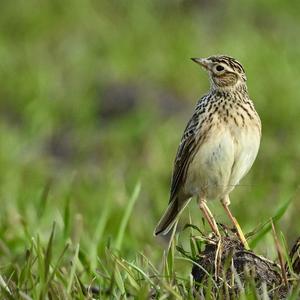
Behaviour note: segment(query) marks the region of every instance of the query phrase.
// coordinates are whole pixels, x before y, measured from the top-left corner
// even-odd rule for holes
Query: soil
[[[235,235],[230,235],[222,238],[220,242],[216,239],[211,239],[205,244],[205,248],[199,254],[192,269],[192,275],[194,279],[196,291],[200,291],[202,287],[208,285],[208,281],[214,281],[214,293],[220,295],[220,289],[223,289],[221,295],[227,295],[227,298],[231,299],[231,295],[236,295],[246,286],[250,283],[254,286],[256,293],[260,294],[267,293],[271,299],[285,299],[295,280],[295,273],[300,271],[300,267],[299,250],[300,242],[299,238],[291,250],[290,257],[293,264],[293,274],[290,274],[286,265],[284,271],[288,280],[284,285],[283,275],[280,265],[262,256],[257,255],[253,251],[247,250]]]

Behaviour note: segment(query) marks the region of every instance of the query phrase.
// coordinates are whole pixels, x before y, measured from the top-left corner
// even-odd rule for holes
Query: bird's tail
[[[185,207],[188,203],[190,201],[186,201],[181,204],[179,203],[178,198],[176,198],[171,202],[170,202],[164,214],[161,218],[156,227],[154,231],[154,235],[164,234],[162,235],[164,235],[168,233],[171,229],[175,223],[177,219],[177,217]]]

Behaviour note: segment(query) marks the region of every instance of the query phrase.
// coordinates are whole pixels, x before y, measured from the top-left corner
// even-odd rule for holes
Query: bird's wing
[[[180,143],[177,152],[174,164],[173,176],[172,177],[170,196],[170,203],[174,199],[180,187],[184,184],[187,171],[190,162],[194,156],[198,147],[201,142],[201,137],[205,130],[203,124],[202,126],[203,115],[205,112],[205,100],[208,100],[206,95],[201,98],[196,107],[196,109],[192,117],[189,121],[185,129]]]

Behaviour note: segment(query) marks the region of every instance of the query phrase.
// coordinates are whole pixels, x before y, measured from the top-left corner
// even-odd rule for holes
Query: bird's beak
[[[211,69],[210,68],[211,63],[208,59],[204,58],[191,58],[191,60],[198,64],[199,64],[204,68],[207,70]]]

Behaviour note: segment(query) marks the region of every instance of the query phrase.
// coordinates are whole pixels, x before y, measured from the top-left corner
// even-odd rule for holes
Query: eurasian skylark
[[[174,225],[179,215],[193,196],[198,196],[199,206],[210,226],[216,235],[220,237],[217,224],[206,203],[206,199],[219,199],[223,206],[228,216],[236,228],[239,237],[246,247],[247,243],[238,223],[231,213],[228,207],[230,203],[229,194],[250,169],[256,157],[259,148],[261,135],[261,121],[248,94],[244,67],[232,57],[222,55],[205,58],[192,58],[192,60],[206,69],[209,75],[211,86],[210,91],[198,101],[195,110],[184,131],[175,160],[170,195],[169,206],[159,222],[155,230],[155,236],[161,233],[166,234]]]

